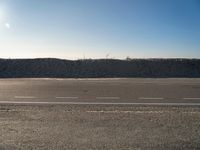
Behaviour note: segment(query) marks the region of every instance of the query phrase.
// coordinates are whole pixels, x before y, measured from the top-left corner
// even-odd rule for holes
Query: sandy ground
[[[84,150],[93,149],[102,150],[100,149],[145,150],[150,149],[154,150],[159,149],[181,150],[200,149],[200,107],[166,107],[125,106],[111,106],[95,105],[91,106],[87,105],[32,105],[10,105],[2,104],[0,107],[0,150],[14,150],[18,149],[22,150],[33,149],[49,149],[53,150],[58,149],[80,149]]]

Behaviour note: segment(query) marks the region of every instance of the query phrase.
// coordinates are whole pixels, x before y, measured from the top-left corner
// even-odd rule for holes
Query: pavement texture
[[[158,150],[162,149],[171,150],[200,150],[200,79],[0,79],[0,150],[49,150],[69,150],[89,150]]]
[[[200,109],[198,106],[188,107],[148,106],[128,106],[88,105],[36,105],[32,106],[28,105],[14,105],[0,104],[0,150],[23,150],[32,149],[39,150],[48,149],[52,150],[59,149],[80,149],[84,150],[93,149],[102,150],[107,149],[126,150],[157,150],[161,149],[172,150],[196,150],[200,149]]]
[[[0,103],[5,101],[10,102],[61,102],[84,103],[200,103],[200,79],[2,79],[0,82]]]

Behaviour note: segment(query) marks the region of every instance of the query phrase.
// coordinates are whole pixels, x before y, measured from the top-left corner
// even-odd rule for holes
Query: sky
[[[135,58],[200,58],[200,0],[0,0],[0,58],[41,58],[45,57],[69,59],[96,58],[108,58],[125,59],[126,57]]]

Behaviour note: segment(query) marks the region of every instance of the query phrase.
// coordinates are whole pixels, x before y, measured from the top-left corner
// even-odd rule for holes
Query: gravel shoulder
[[[84,150],[93,149],[117,149],[144,150],[148,149],[153,150],[162,149],[179,150],[200,149],[200,107],[191,107],[143,106],[123,106],[83,105],[12,105],[0,104],[0,150],[15,149],[25,150],[30,149],[42,150],[43,149],[80,149]]]

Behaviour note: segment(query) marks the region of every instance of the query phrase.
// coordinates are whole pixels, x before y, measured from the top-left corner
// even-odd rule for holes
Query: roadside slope
[[[73,61],[69,60],[54,59],[48,58],[50,59],[0,59],[0,78],[94,78],[98,77],[102,78],[109,77],[139,77],[152,78],[156,77],[162,78],[183,77],[196,78],[200,77],[200,59],[131,59],[127,60],[105,59],[99,59],[95,60],[91,59],[83,60],[77,60]]]

